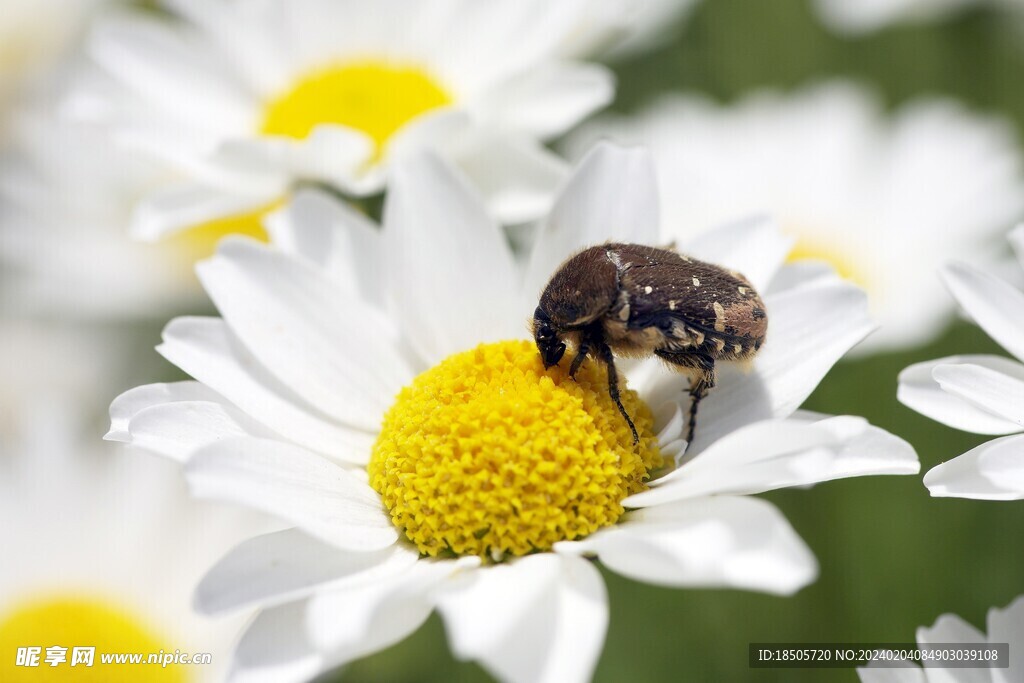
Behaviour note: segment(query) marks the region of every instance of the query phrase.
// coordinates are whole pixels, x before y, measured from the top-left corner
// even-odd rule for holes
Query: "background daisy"
[[[843,276],[865,288],[880,328],[861,348],[861,352],[912,346],[933,338],[949,320],[950,305],[934,278],[935,269],[950,258],[995,254],[995,237],[1024,214],[1024,168],[1011,132],[1003,122],[977,117],[951,101],[921,101],[901,108],[891,119],[883,115],[876,98],[856,86],[834,83],[787,95],[761,92],[733,106],[719,106],[699,97],[667,96],[635,117],[604,117],[583,128],[567,146],[573,156],[589,141],[599,137],[648,145],[656,156],[666,239],[693,234],[736,216],[772,210],[784,231],[797,240],[789,259],[827,261]]]
[[[965,313],[1017,360],[994,355],[959,355],[918,363],[903,370],[899,379],[899,399],[914,410],[957,429],[988,435],[1010,435],[987,442],[950,461],[937,466],[925,475],[924,482],[933,495],[998,500],[1024,499],[1024,435],[1019,434],[1024,430],[1024,363],[1024,292],[990,273],[969,265],[957,263],[944,268],[942,274],[948,288]],[[1011,232],[1009,238],[1019,258],[1024,262],[1024,225]]]
[[[0,399],[0,537],[6,559],[0,565],[0,676],[4,681],[63,680],[77,672],[77,680],[140,681],[220,681],[245,616],[216,620],[200,618],[190,610],[190,594],[202,571],[221,553],[224,545],[271,527],[257,516],[189,499],[173,465],[156,459],[135,457],[98,440],[95,417],[96,394],[111,388],[113,344],[81,334],[66,336],[50,327],[44,337],[29,322],[15,327],[6,322],[1,329],[3,359]],[[102,666],[100,653],[155,652],[211,653],[210,666]],[[72,647],[96,647],[94,667],[84,673],[70,669]],[[15,666],[18,647],[42,647],[40,669]],[[44,660],[49,646],[66,647],[67,661],[52,669]],[[40,338],[50,341],[41,349]]]
[[[147,152],[178,173],[179,181],[154,189],[139,206],[133,223],[138,236],[150,239],[217,218],[245,216],[258,225],[256,215],[283,200],[298,182],[316,182],[356,197],[379,193],[385,186],[389,162],[406,151],[432,147],[458,163],[488,197],[493,211],[508,221],[524,220],[542,211],[563,172],[562,163],[539,143],[561,134],[613,97],[613,79],[603,67],[564,58],[571,42],[587,43],[589,30],[607,32],[604,23],[587,23],[587,2],[411,2],[407,0],[368,3],[307,0],[260,3],[173,0],[171,20],[140,15],[107,20],[95,26],[90,42],[92,56],[110,74],[112,83],[83,83],[73,101],[111,124],[113,137]]]
[[[923,648],[930,644],[951,643],[1009,643],[1009,668],[978,669],[966,668],[922,668],[912,665],[900,668],[882,668],[866,667],[857,669],[862,683],[924,683],[938,680],[953,683],[1003,683],[1020,679],[1024,671],[1024,595],[1002,609],[992,608],[987,612],[986,634],[955,614],[945,614],[939,617],[931,627],[917,628],[916,641]]]

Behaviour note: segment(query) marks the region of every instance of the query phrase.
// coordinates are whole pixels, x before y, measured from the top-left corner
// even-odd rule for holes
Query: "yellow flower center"
[[[105,683],[182,683],[193,678],[187,674],[191,665],[130,664],[103,663],[100,655],[141,653],[144,662],[150,653],[175,653],[174,645],[158,636],[135,615],[105,600],[79,596],[60,596],[30,601],[22,604],[6,615],[0,615],[0,679],[6,683],[71,681]],[[95,648],[91,667],[74,648]],[[54,666],[47,659],[52,654],[52,660],[63,659]],[[67,648],[63,653],[55,648]]]
[[[399,396],[385,418],[368,467],[372,487],[381,494],[394,522],[424,554],[434,556],[444,552],[495,559],[550,549],[557,541],[581,538],[613,523],[623,514],[622,499],[644,489],[649,470],[663,464],[652,429],[652,413],[634,391],[623,389],[621,399],[642,438],[634,447],[631,431],[608,394],[607,375],[603,365],[587,361],[573,379],[568,377],[568,361],[545,371],[536,348],[527,340],[486,344],[452,356],[416,378]]]
[[[867,279],[854,255],[837,245],[830,244],[799,234],[797,241],[786,261],[791,263],[802,261],[819,261],[824,262],[831,266],[839,276],[865,289],[867,285]]]
[[[420,67],[376,61],[361,61],[335,65],[312,72],[301,79],[289,90],[267,104],[261,129],[263,133],[303,139],[319,124],[337,124],[361,131],[375,142],[375,160],[382,158],[387,143],[394,133],[417,116],[450,103],[451,96],[434,77]]]
[[[176,250],[190,267],[195,262],[213,255],[220,240],[229,235],[243,235],[267,242],[269,238],[262,224],[263,218],[269,213],[281,206],[282,202],[275,202],[245,213],[211,220],[183,230],[169,238],[167,246]],[[166,245],[161,244],[161,249]]]

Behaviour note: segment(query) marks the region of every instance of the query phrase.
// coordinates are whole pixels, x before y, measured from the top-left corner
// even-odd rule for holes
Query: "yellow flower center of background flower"
[[[867,279],[861,269],[855,257],[836,245],[831,245],[799,235],[796,244],[788,255],[787,262],[793,263],[808,260],[825,262],[833,268],[839,276],[863,288],[867,287]]]
[[[220,240],[229,235],[239,235],[251,237],[263,242],[270,241],[262,222],[266,215],[281,206],[282,202],[275,202],[266,206],[241,214],[214,219],[183,230],[169,237],[166,244],[160,244],[159,248],[177,249],[190,269],[195,262],[213,255]]]
[[[71,681],[93,683],[183,683],[191,679],[187,674],[191,665],[169,664],[165,668],[157,664],[102,664],[100,654],[141,653],[144,661],[148,653],[175,652],[175,646],[159,637],[135,615],[104,600],[77,596],[60,596],[23,603],[8,614],[0,616],[0,679],[6,683]],[[38,666],[17,666],[17,650],[25,647],[40,647]],[[93,664],[90,668],[81,663],[71,667],[74,647],[96,647]],[[66,648],[66,660],[52,667],[46,660],[47,649],[54,646]]]
[[[446,551],[498,559],[507,554],[522,555],[551,548],[558,541],[581,538],[613,523],[623,514],[622,499],[644,489],[649,470],[663,464],[652,429],[652,414],[634,391],[623,388],[621,398],[642,439],[634,447],[631,431],[609,396],[605,367],[588,360],[573,379],[568,377],[568,361],[545,371],[535,346],[526,340],[486,344],[452,356],[422,374],[401,391],[385,418],[368,467],[372,487],[379,492],[395,523],[423,554],[434,556]]]
[[[307,137],[316,125],[329,123],[338,124],[364,132],[376,145],[375,159],[382,157],[387,142],[398,129],[419,115],[450,103],[451,99],[448,93],[434,77],[420,67],[371,61],[336,65],[313,72],[298,81],[291,90],[268,103],[261,130],[266,134],[287,136],[300,139]]]

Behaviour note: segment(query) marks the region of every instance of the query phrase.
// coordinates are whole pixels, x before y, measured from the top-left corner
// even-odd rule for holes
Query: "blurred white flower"
[[[647,144],[657,159],[664,239],[694,234],[736,215],[765,212],[777,217],[784,231],[798,240],[791,260],[818,259],[829,262],[841,275],[865,287],[879,330],[857,349],[861,353],[921,344],[940,332],[952,310],[933,273],[950,258],[982,258],[994,239],[1024,214],[1024,165],[1010,129],[1001,122],[972,115],[950,101],[925,101],[903,107],[890,119],[868,93],[849,85],[832,84],[789,95],[761,92],[733,106],[721,106],[695,97],[667,96],[636,117],[606,116],[584,126],[566,145],[571,156],[578,156],[595,138],[608,137],[621,142]]]
[[[703,402],[694,443],[684,443],[683,379],[653,363],[621,364],[633,388],[623,395],[642,435],[639,447],[609,398],[603,369],[585,362],[577,383],[567,379],[567,365],[545,371],[524,326],[551,271],[571,252],[606,239],[657,244],[659,232],[653,168],[646,152],[601,146],[585,159],[559,195],[526,264],[517,263],[500,228],[463,178],[433,154],[398,161],[380,229],[331,197],[307,189],[268,221],[273,245],[230,237],[198,272],[223,318],[179,318],[166,327],[160,353],[197,381],[142,386],[113,402],[110,437],[183,461],[186,477],[196,495],[239,502],[277,515],[297,528],[251,539],[232,550],[200,583],[196,604],[211,614],[254,606],[263,608],[236,651],[233,680],[299,680],[386,647],[414,632],[437,608],[457,658],[477,660],[498,679],[514,681],[588,680],[599,657],[608,618],[606,591],[590,556],[628,577],[665,586],[732,587],[789,595],[816,578],[815,558],[775,507],[748,494],[851,476],[915,473],[919,465],[910,445],[856,417],[809,415],[796,410],[836,360],[871,330],[864,294],[825,269],[782,264],[790,244],[768,223],[743,223],[708,233],[682,246],[688,253],[742,271],[763,294],[771,325],[767,341],[750,369],[722,368],[717,388]]]
[[[203,570],[223,551],[223,546],[271,528],[263,518],[190,498],[173,466],[158,459],[130,455],[103,443],[88,411],[102,400],[108,385],[94,380],[92,371],[106,366],[115,347],[82,342],[100,340],[52,327],[4,322],[0,334],[4,353],[0,373],[0,505],[0,543],[5,557],[0,566],[0,677],[3,681],[62,680],[68,675],[73,647],[95,647],[93,675],[109,681],[215,681],[223,677],[244,618],[212,620],[193,614],[189,597]],[[102,653],[137,652],[146,655],[160,652],[211,653],[211,666],[129,667],[100,664]],[[16,667],[17,648],[41,647],[41,662],[52,646],[66,647],[67,661],[52,671],[44,661],[40,668]]]
[[[584,18],[585,28],[574,33],[567,42],[565,53],[570,56],[597,55],[604,59],[620,59],[657,47],[672,38],[672,32],[678,28],[700,0],[646,0],[639,2],[632,0],[591,0]]]
[[[830,28],[840,33],[853,34],[865,33],[885,28],[893,24],[929,21],[948,16],[968,7],[986,4],[1011,3],[1015,0],[857,0],[853,2],[846,0],[816,0],[815,5],[822,20]]]
[[[611,74],[602,66],[563,57],[571,43],[587,44],[589,31],[606,32],[603,23],[591,27],[585,0],[548,1],[396,0],[369,2],[322,0],[272,0],[264,3],[223,0],[169,0],[178,17],[172,22],[144,16],[126,16],[99,23],[91,36],[91,53],[114,81],[82,83],[68,105],[71,112],[108,121],[115,137],[161,160],[180,175],[176,181],[153,190],[140,204],[133,219],[136,234],[146,240],[225,216],[248,216],[253,223],[303,182],[321,183],[348,195],[367,196],[384,190],[391,161],[405,153],[431,147],[459,165],[503,220],[520,221],[542,214],[565,171],[564,162],[542,146],[612,99],[614,86]]]
[[[1024,498],[1024,394],[1024,292],[986,271],[956,262],[944,268],[942,274],[948,288],[965,313],[1017,360],[991,355],[965,355],[948,357],[912,365],[900,372],[898,397],[905,405],[933,419],[954,428],[978,434],[1009,435],[990,441],[930,470],[923,478],[932,495],[992,500],[1014,500]],[[1020,260],[1024,265],[1024,229],[1023,225],[1011,232],[1009,238]]]
[[[0,104],[28,80],[42,72],[56,61],[60,54],[67,49],[77,36],[88,17],[104,0],[4,0],[0,17]]]
[[[916,635],[917,643],[922,649],[932,644],[982,644],[1009,643],[1009,667],[988,669],[972,668],[929,667],[921,668],[913,664],[895,668],[869,667],[857,668],[861,683],[1010,683],[1024,679],[1024,596],[1020,596],[1004,609],[990,608],[987,617],[987,634],[983,633],[957,615],[947,614],[941,615],[930,628],[920,627]]]
[[[203,232],[170,240],[159,246],[138,243],[126,234],[134,204],[167,176],[150,160],[111,145],[103,130],[91,123],[69,121],[57,114],[57,100],[70,75],[66,67],[42,83],[36,95],[20,103],[12,115],[11,140],[0,162],[0,261],[3,265],[4,306],[10,312],[68,319],[162,318],[202,301],[202,292],[192,271],[196,260],[212,254],[216,238],[230,230],[230,226],[210,226]]]

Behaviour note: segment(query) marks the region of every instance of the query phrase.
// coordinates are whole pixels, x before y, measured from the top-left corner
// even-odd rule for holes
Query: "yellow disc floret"
[[[191,666],[180,664],[149,663],[149,656],[176,652],[175,644],[159,636],[132,612],[105,598],[74,595],[53,595],[22,602],[11,611],[0,613],[0,679],[5,683],[74,681],[104,683],[182,683],[194,679]],[[104,663],[101,655],[142,654],[139,665]]]
[[[642,438],[636,446],[628,426],[608,394],[607,375],[601,364],[586,362],[573,380],[567,376],[568,363],[545,370],[534,345],[524,340],[488,344],[451,356],[404,387],[385,418],[368,467],[371,485],[380,493],[393,521],[424,554],[435,556],[443,552],[496,558],[550,549],[557,541],[578,539],[615,522],[623,514],[622,499],[644,489],[649,470],[662,464],[648,408],[631,389],[621,391],[621,400]]]
[[[418,66],[370,60],[338,64],[312,72],[296,82],[290,90],[267,104],[261,132],[303,139],[318,125],[328,123],[338,124],[361,131],[374,141],[377,159],[382,155],[385,145],[397,130],[419,115],[450,103],[452,97],[432,75]]]

